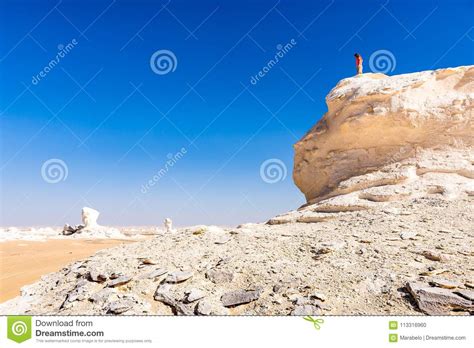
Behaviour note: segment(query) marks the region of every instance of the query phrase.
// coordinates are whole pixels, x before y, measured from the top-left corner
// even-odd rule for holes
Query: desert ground
[[[36,241],[9,241],[0,243],[0,303],[20,295],[20,290],[22,286],[33,283],[39,280],[41,276],[52,272],[56,272],[71,262],[86,258],[92,255],[97,251],[125,243],[130,243],[130,240],[101,239],[89,240],[69,240],[59,240]]]
[[[23,287],[19,296],[0,304],[0,314],[113,315],[457,315],[474,315],[474,66],[459,67],[392,76],[369,73],[341,80],[326,97],[328,112],[295,145],[293,179],[308,201],[305,205],[258,223],[247,223],[231,228],[204,225],[174,229],[170,219],[165,220],[165,229],[148,231],[150,237],[133,243],[107,242],[57,242],[57,258],[47,248],[36,252],[41,262],[15,241],[11,251],[2,245],[11,278],[16,274],[15,267],[28,270],[35,267],[32,278],[46,272],[45,263],[54,272],[43,276],[38,282]],[[97,225],[98,211],[85,206],[82,212],[83,225],[65,227],[66,238],[74,239],[77,235],[115,238],[123,234],[123,230]],[[85,251],[76,249],[88,243],[92,246]],[[278,170],[273,167],[269,175],[279,175]]]

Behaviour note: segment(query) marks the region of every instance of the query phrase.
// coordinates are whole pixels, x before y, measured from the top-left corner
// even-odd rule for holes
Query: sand
[[[0,303],[20,295],[20,288],[25,285],[38,281],[42,275],[60,270],[64,266],[71,262],[90,256],[99,250],[107,248],[124,243],[130,243],[130,240],[103,239],[101,240],[50,240],[42,242],[22,241],[11,241],[0,243]]]

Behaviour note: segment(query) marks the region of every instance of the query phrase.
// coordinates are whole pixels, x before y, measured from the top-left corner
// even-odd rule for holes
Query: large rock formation
[[[385,185],[410,183],[410,188],[405,187],[403,195],[410,196],[422,195],[428,191],[438,191],[450,196],[473,192],[471,180],[474,176],[474,119],[473,115],[474,101],[474,66],[461,67],[393,76],[378,74],[366,74],[341,80],[326,98],[328,113],[295,145],[294,180],[296,184],[305,195],[308,202],[313,203],[334,196]],[[361,191],[362,196],[373,200],[394,198],[392,196],[382,197],[370,191]],[[446,176],[446,172],[457,175]]]

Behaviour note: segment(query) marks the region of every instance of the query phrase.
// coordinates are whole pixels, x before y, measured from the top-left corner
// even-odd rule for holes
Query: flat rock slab
[[[205,297],[206,296],[205,292],[202,291],[198,289],[192,289],[186,292],[186,302],[190,303],[196,301]]]
[[[297,316],[314,315],[318,315],[320,312],[320,308],[319,308],[315,306],[306,304],[307,305],[299,305],[295,307],[291,313],[291,315]]]
[[[193,276],[193,272],[189,271],[185,271],[183,272],[173,272],[171,273],[167,276],[165,281],[168,283],[179,283],[187,280]]]
[[[154,279],[167,273],[167,270],[160,268],[159,268],[146,274],[145,277],[148,279]]]
[[[466,299],[471,300],[469,301],[474,301],[474,291],[472,290],[467,289],[463,289],[455,292],[457,294],[461,296]]]
[[[286,224],[295,222],[299,214],[285,214],[287,215],[282,215],[274,217],[267,221],[267,224],[270,225],[275,225]]]
[[[157,263],[156,261],[150,258],[139,258],[139,262],[140,260],[141,264],[146,265],[156,265]]]
[[[407,283],[407,288],[415,300],[420,310],[429,315],[444,315],[448,314],[453,310],[463,310],[468,311],[474,309],[471,301],[465,299],[446,289],[441,288],[431,287],[425,284],[416,282]]]
[[[120,300],[112,302],[105,308],[107,313],[108,314],[121,314],[131,309],[133,305],[132,301],[124,300]]]
[[[429,280],[429,283],[432,284],[437,287],[448,289],[452,289],[457,288],[462,286],[462,284],[458,282],[446,279],[440,278],[434,278]]]
[[[230,307],[248,303],[252,302],[256,300],[260,297],[260,290],[238,290],[229,292],[222,295],[221,300],[222,304],[226,307]]]
[[[195,314],[200,315],[211,315],[212,311],[212,306],[208,303],[204,301],[199,301],[195,309]]]
[[[114,279],[110,281],[107,285],[109,287],[114,287],[123,285],[131,281],[132,279],[131,277],[127,276],[121,276],[119,277]]]
[[[193,315],[193,310],[184,304],[177,300],[173,298],[166,288],[158,287],[154,295],[154,300],[161,302],[169,306],[172,310],[175,315]]]
[[[232,281],[234,277],[232,273],[227,271],[219,270],[210,270],[206,272],[206,278],[216,284],[228,283]]]

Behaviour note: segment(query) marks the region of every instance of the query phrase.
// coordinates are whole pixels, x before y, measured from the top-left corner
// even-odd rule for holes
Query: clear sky
[[[338,81],[355,73],[353,52],[359,52],[364,57],[364,72],[370,72],[369,58],[381,50],[389,50],[388,74],[398,74],[474,63],[474,6],[471,0],[421,1],[301,1],[256,0],[234,1],[134,1],[116,0],[94,1],[1,1],[0,40],[1,226],[54,225],[79,222],[81,207],[90,206],[101,212],[100,223],[114,225],[161,225],[164,217],[171,217],[176,225],[205,224],[233,225],[245,222],[258,222],[304,204],[304,198],[292,182],[293,146],[326,112],[325,96]],[[274,177],[260,169],[270,158],[278,168]],[[173,53],[161,60],[162,49]]]

